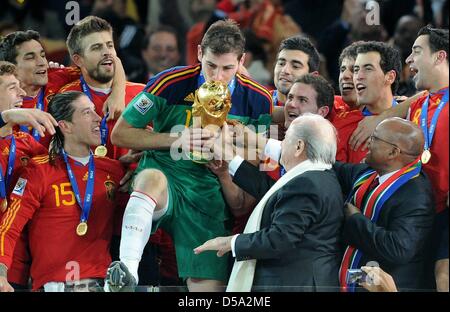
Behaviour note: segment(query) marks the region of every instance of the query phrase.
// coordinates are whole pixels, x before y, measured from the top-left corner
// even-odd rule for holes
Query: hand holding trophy
[[[206,129],[214,133],[218,132],[224,123],[231,108],[231,95],[229,90],[227,84],[219,81],[211,81],[203,83],[195,93],[195,100],[192,108],[193,124],[193,128],[199,128]],[[204,164],[209,161],[202,152],[196,150],[188,153],[189,158],[196,163]]]

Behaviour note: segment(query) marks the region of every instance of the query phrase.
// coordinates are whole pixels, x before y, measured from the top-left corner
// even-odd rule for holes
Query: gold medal
[[[5,212],[8,206],[8,203],[6,198],[4,198],[1,203],[1,212]]]
[[[96,147],[95,152],[95,156],[105,157],[107,154],[107,150],[106,146],[102,145],[100,145]]]
[[[427,164],[430,160],[431,156],[431,154],[430,150],[426,149],[427,150],[424,150],[421,156],[421,160],[423,164]]]
[[[85,222],[80,222],[77,227],[76,230],[77,235],[79,236],[83,236],[87,233],[88,227],[87,223]]]

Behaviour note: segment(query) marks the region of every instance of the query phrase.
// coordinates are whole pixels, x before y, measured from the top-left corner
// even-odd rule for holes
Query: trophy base
[[[188,154],[187,152],[187,157],[192,161],[199,164],[205,164],[209,162],[210,161],[201,157],[201,153],[195,152],[189,152]]]

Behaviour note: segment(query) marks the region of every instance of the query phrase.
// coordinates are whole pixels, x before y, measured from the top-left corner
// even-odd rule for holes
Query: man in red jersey
[[[33,261],[31,267],[31,276],[33,280],[33,289],[43,288],[47,291],[76,291],[101,289],[101,283],[111,259],[109,250],[113,229],[113,221],[116,205],[115,200],[116,190],[124,172],[120,163],[105,157],[95,157],[89,147],[100,144],[100,117],[96,114],[94,104],[80,92],[68,92],[56,95],[49,103],[49,112],[58,122],[59,126],[52,140],[52,147],[48,155],[43,155],[33,158],[32,162],[23,171],[11,195],[11,204],[0,225],[0,291],[13,291],[7,280],[7,271],[11,264],[15,244],[24,226],[28,221],[30,250]]]
[[[80,74],[78,70],[72,67],[64,68],[56,68],[50,69],[45,52],[40,42],[40,36],[38,32],[31,30],[14,32],[5,37],[0,43],[0,60],[7,61],[16,65],[17,69],[17,77],[25,94],[23,102],[23,108],[36,108],[42,111],[46,111],[50,96],[54,94],[64,85],[73,80],[78,78]],[[26,127],[20,129],[25,132],[30,132],[34,139],[38,141],[47,148],[52,136],[40,137],[36,130],[32,130]]]
[[[125,75],[119,59],[117,58],[113,40],[112,26],[104,20],[100,18],[92,16],[88,16],[72,27],[67,39],[67,46],[74,64],[79,67],[81,74],[80,78],[66,85],[59,90],[59,93],[70,91],[80,91],[86,94],[94,104],[97,113],[100,117],[104,118],[107,112],[104,108],[104,104],[111,95],[112,90],[116,89],[121,94],[117,98],[119,103],[115,104],[121,107],[113,118],[109,118],[107,124],[107,138],[101,138],[107,142],[102,142],[102,145],[106,145],[107,151],[107,156],[116,159],[127,153],[128,149],[123,149],[112,145],[110,139],[110,134],[115,124],[114,119],[118,118],[125,105],[133,99],[143,89],[145,85],[125,81]],[[107,111],[111,114],[115,112]]]
[[[366,151],[354,151],[348,146],[348,141],[352,133],[359,123],[364,117],[357,102],[356,89],[353,80],[353,74],[354,66],[357,55],[357,51],[358,45],[362,42],[354,42],[343,50],[339,58],[339,67],[340,71],[339,76],[339,82],[340,96],[335,96],[334,103],[335,115],[332,121],[333,125],[336,127],[338,138],[338,145],[336,157],[336,160],[344,162],[358,163],[365,157]]]
[[[446,221],[448,231],[448,219],[445,215],[448,208],[449,176],[449,116],[448,101],[449,67],[448,57],[449,31],[444,29],[437,29],[425,27],[419,31],[418,36],[412,48],[412,52],[406,61],[414,75],[413,79],[418,90],[426,90],[426,94],[419,94],[419,99],[406,101],[380,115],[366,120],[358,126],[353,135],[352,143],[356,148],[367,140],[369,132],[377,126],[384,119],[395,116],[406,117],[420,126],[426,139],[425,150],[422,160],[424,170],[431,182],[433,189],[437,215],[436,220],[434,244],[440,241],[440,233],[444,227],[440,228],[440,224]],[[449,268],[448,261],[448,245],[441,247],[435,247],[437,252],[435,272],[437,289],[448,291],[449,285],[448,273]],[[445,253],[441,251],[442,247],[446,249],[446,256],[438,256]]]
[[[417,38],[412,48],[412,52],[406,61],[415,75],[413,79],[418,90],[428,90],[429,94],[412,103],[408,115],[409,119],[420,126],[425,136],[425,149],[422,159],[424,170],[431,180],[436,204],[435,243],[440,245],[435,246],[435,267],[436,287],[438,291],[449,291],[449,268],[448,245],[448,207],[449,185],[449,110],[448,106],[449,94],[449,30],[435,29],[426,26],[420,30]],[[441,233],[445,228],[444,223],[447,222],[447,245],[439,244],[441,240],[445,242]]]
[[[401,61],[399,52],[385,43],[373,42],[358,42],[349,47],[349,49],[356,49],[357,55],[352,65],[351,60],[347,57],[347,64],[341,63],[341,72],[340,79],[343,75],[342,71],[343,65],[351,65],[353,68],[353,86],[355,90],[357,105],[350,106],[352,104],[351,95],[345,96],[349,101],[349,110],[337,114],[332,122],[338,131],[339,143],[336,160],[345,162],[358,163],[362,161],[368,151],[359,149],[355,150],[351,150],[349,143],[350,138],[353,131],[361,120],[367,116],[376,115],[397,104],[394,98],[395,92],[398,86],[401,69]],[[345,95],[347,90],[343,87],[350,87],[347,81],[342,81],[343,86],[341,92]],[[350,72],[347,77],[350,78]]]
[[[97,113],[102,119],[106,118],[105,102],[113,96],[120,99],[113,102],[120,108],[119,112],[139,93],[144,89],[145,85],[126,81],[124,71],[120,61],[117,57],[113,41],[113,31],[111,25],[106,21],[98,17],[88,16],[73,26],[66,41],[73,63],[77,65],[81,71],[81,77],[61,88],[58,92],[75,91],[82,91],[89,97],[94,104]],[[102,145],[106,146],[107,156],[114,159],[118,159],[128,153],[128,149],[119,147],[112,144],[110,138],[117,119],[121,113],[116,113],[115,118],[109,118],[105,125],[104,119],[101,124],[102,136]],[[150,239],[157,244],[167,242],[166,236],[159,232]],[[120,207],[124,209],[128,200],[128,195],[122,194],[118,198]],[[153,251],[150,245],[146,249],[144,258],[154,264],[152,257]],[[118,218],[115,234],[120,235],[121,223],[122,218]],[[141,278],[141,282],[152,282],[151,277],[147,279]],[[113,93],[118,92],[117,97]]]
[[[14,125],[10,123],[1,127],[0,132],[0,205],[0,217],[3,216],[8,208],[9,195],[18,179],[22,170],[29,162],[32,157],[46,153],[47,149],[33,139],[28,133],[13,130]],[[12,63],[0,61],[0,93],[3,97],[0,103],[0,113],[15,108],[22,106],[22,99],[25,94],[24,90],[20,88],[19,82],[15,76],[16,68]],[[9,271],[8,281],[17,289],[26,289],[28,284],[30,261],[31,261],[28,250],[28,237],[25,230],[17,244],[14,253],[14,259]]]
[[[43,111],[47,111],[48,100],[62,87],[72,81],[79,79],[80,75],[80,70],[74,67],[60,68],[49,68],[49,62],[47,61],[45,52],[40,41],[40,36],[38,32],[31,30],[14,32],[5,37],[0,43],[0,60],[11,62],[17,66],[17,77],[26,93],[23,102],[23,108],[35,108]],[[116,100],[122,95],[119,90],[113,90],[110,100],[105,103],[104,111],[107,108],[112,112],[111,117],[118,115],[123,108],[119,106],[120,102]],[[40,137],[37,132],[23,126],[21,131],[30,132],[35,139],[48,148],[51,136]]]

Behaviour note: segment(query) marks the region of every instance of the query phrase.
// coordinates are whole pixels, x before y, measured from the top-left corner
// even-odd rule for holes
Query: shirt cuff
[[[233,236],[231,240],[231,246],[232,256],[235,257],[236,257],[235,248],[235,244],[236,240],[239,235],[240,234],[237,234]]]
[[[228,166],[229,170],[229,174],[232,176],[234,176],[236,172],[244,160],[243,158],[238,155],[236,155],[231,161]]]
[[[264,149],[264,156],[267,157],[268,157],[277,162],[279,161],[281,153],[281,141],[280,141],[273,139],[269,139]]]
[[[411,108],[408,108],[407,117],[406,115],[406,120],[412,121],[411,120]]]

